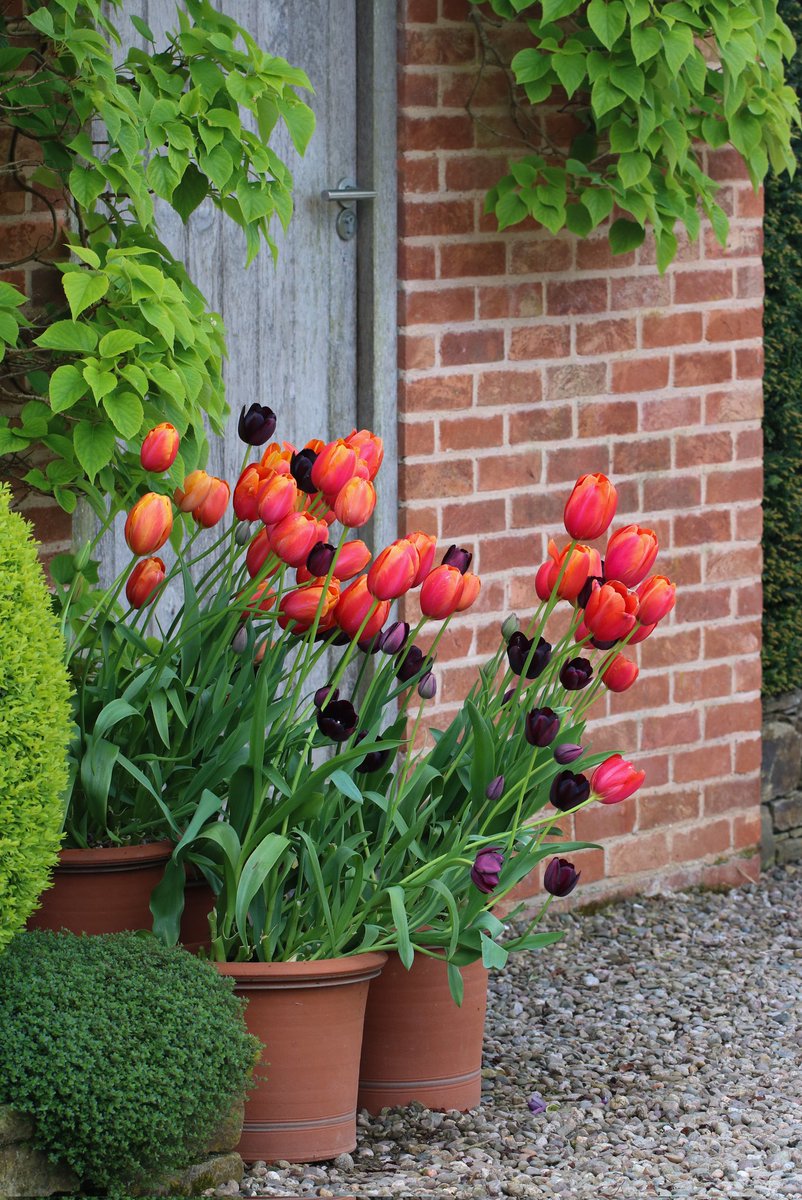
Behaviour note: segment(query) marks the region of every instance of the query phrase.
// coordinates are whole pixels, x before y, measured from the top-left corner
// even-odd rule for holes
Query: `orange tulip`
[[[351,579],[360,573],[371,559],[371,552],[364,542],[357,539],[343,544],[334,567],[333,578],[343,582]],[[305,564],[296,570],[296,581],[300,584],[314,578],[307,565]]]
[[[155,592],[165,579],[166,574],[164,561],[157,557],[152,557],[138,561],[127,581],[125,590],[127,599],[132,608],[140,609],[154,597]]]
[[[420,561],[418,570],[412,586],[416,587],[421,584],[426,577],[431,571],[436,551],[437,540],[436,536],[420,531],[414,531],[406,536],[406,540],[412,543],[418,552]]]
[[[639,620],[645,625],[654,624],[660,621],[674,608],[676,600],[676,585],[663,576],[653,576],[641,583],[637,590],[639,601]]]
[[[340,584],[333,578],[326,587],[322,581],[299,588],[285,595],[280,602],[278,623],[285,630],[291,622],[294,634],[302,634],[311,628],[322,599],[323,603],[317,628],[324,632],[334,624],[333,612],[340,597]]]
[[[174,495],[174,502],[181,512],[191,512],[204,502],[212,487],[212,477],[203,470],[197,470],[190,473],[185,479],[182,488],[176,488]]]
[[[269,527],[270,544],[274,552],[288,565],[298,567],[305,563],[310,551],[317,542],[327,540],[328,527],[324,522],[318,521],[305,512],[291,512],[278,523]]]
[[[352,639],[358,635],[361,642],[371,641],[380,631],[388,617],[391,605],[389,601],[377,601],[368,589],[366,575],[360,575],[342,592],[334,614],[336,624]],[[371,608],[374,608],[364,628],[360,633],[360,628]]]
[[[607,667],[602,673],[601,677],[608,690],[618,693],[625,691],[634,684],[639,674],[639,667],[622,654],[616,654]]]
[[[337,494],[333,507],[337,518],[344,527],[351,528],[357,528],[367,523],[373,513],[376,502],[376,494],[374,485],[369,481],[354,475]]]
[[[347,445],[356,449],[360,458],[368,468],[368,478],[372,481],[377,474],[383,460],[384,452],[382,439],[367,430],[353,431],[345,440]]]
[[[243,619],[256,612],[269,612],[275,603],[276,593],[271,588],[268,580],[264,580],[255,589],[242,614]],[[265,651],[262,650],[262,657]],[[262,661],[260,657],[258,661]]]
[[[169,423],[161,423],[150,430],[143,441],[140,453],[140,461],[143,468],[149,472],[160,473],[167,471],[172,465],[178,453],[180,440],[179,435],[175,427]]]
[[[245,467],[234,489],[233,498],[233,506],[236,517],[241,521],[253,521],[257,519],[258,513],[258,492],[266,477],[266,471],[258,464],[252,464]]]
[[[251,541],[246,554],[246,568],[250,577],[254,578],[261,573],[268,556],[273,553],[268,530],[262,528]],[[269,573],[273,574],[278,564]]]
[[[549,539],[548,552],[551,561],[546,579],[549,596],[553,592],[564,564],[566,564],[564,573],[556,590],[561,598],[571,601],[576,599],[587,581],[593,559],[590,548],[583,545],[576,545],[569,553],[570,545],[566,546],[559,552],[553,539]]]
[[[212,477],[211,486],[204,500],[198,506],[193,509],[193,517],[196,522],[205,528],[211,528],[220,521],[228,505],[230,494],[230,488],[227,482],[217,477]]]
[[[464,583],[464,578],[458,568],[447,565],[441,565],[430,572],[421,586],[420,599],[421,610],[424,615],[436,619],[441,620],[453,614],[457,609],[461,600]]]
[[[587,474],[579,478],[565,506],[564,515],[565,526],[572,539],[586,541],[594,540],[602,535],[609,526],[615,514],[617,503],[617,491],[604,474]]]
[[[478,576],[471,572],[466,572],[463,576],[463,587],[459,602],[457,606],[457,611],[461,612],[466,610],[471,607],[478,597],[481,587],[481,582]]]
[[[261,520],[268,526],[276,524],[294,510],[300,493],[295,480],[291,474],[271,472],[261,485],[257,499],[257,512]]]
[[[418,551],[412,543],[405,539],[400,539],[381,551],[374,561],[367,575],[367,585],[369,590],[377,599],[384,600],[396,599],[406,593],[413,585],[420,563]]]
[[[638,597],[627,589],[620,581],[612,580],[600,586],[595,584],[584,610],[584,623],[594,638],[604,642],[616,641],[626,636],[635,627],[638,611]]]
[[[357,451],[347,445],[343,439],[337,439],[324,447],[320,452],[311,469],[312,482],[318,490],[329,496],[336,496],[348,481],[355,475],[358,457]]]
[[[139,556],[152,554],[163,546],[169,537],[173,526],[172,506],[169,497],[150,492],[135,503],[129,513],[125,523],[125,539],[133,554]]]
[[[605,555],[605,578],[609,580],[617,580],[627,587],[632,587],[644,580],[655,561],[658,550],[658,539],[652,530],[641,528],[634,523],[615,531],[609,538]]]
[[[290,460],[296,451],[294,446],[287,442],[280,443],[272,442],[267,445],[260,460],[260,465],[264,468],[269,468],[281,474],[290,474]]]

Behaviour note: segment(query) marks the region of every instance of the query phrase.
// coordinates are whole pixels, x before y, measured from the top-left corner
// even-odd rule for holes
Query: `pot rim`
[[[387,960],[387,953],[374,951],[355,955],[309,961],[287,962],[217,962],[213,964],[220,974],[233,978],[238,988],[253,989],[309,988],[346,985],[350,983],[367,981],[379,975]]]
[[[165,839],[155,842],[124,846],[81,848],[66,848],[59,851],[59,858],[55,871],[81,872],[134,870],[165,862],[173,852],[173,843]]]

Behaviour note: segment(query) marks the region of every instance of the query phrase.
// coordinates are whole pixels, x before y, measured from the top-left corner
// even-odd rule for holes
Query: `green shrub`
[[[246,1031],[242,1015],[243,1003],[233,996],[232,985],[205,962],[179,948],[167,949],[151,937],[129,934],[90,937],[37,931],[19,934],[7,949],[0,978],[0,1099],[33,1119],[37,1144],[51,1157],[71,1166],[86,1188],[125,1197],[129,1186],[145,1182],[161,1172],[184,1167],[202,1155],[221,1120],[244,1094],[259,1044]]]
[[[69,696],[63,645],[27,521],[9,509],[10,491],[0,484],[0,949],[24,924],[45,887],[60,844],[63,810],[62,797],[67,781],[67,749],[71,729]]]
[[[765,445],[764,620],[763,665],[765,694],[772,695],[802,687],[802,619],[798,602],[802,590],[802,336],[802,170],[794,178],[770,176],[766,185],[765,245]],[[779,11],[799,42],[802,38],[802,4],[797,0],[780,0]],[[789,66],[788,83],[802,94],[802,61],[798,55]],[[798,162],[802,160],[802,136],[797,132],[793,141]]]

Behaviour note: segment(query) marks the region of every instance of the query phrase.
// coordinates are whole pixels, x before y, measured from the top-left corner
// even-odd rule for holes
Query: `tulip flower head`
[[[270,472],[260,483],[257,496],[257,515],[267,526],[276,525],[295,510],[299,497],[299,489],[292,475]]]
[[[190,473],[185,479],[182,487],[175,490],[173,498],[174,502],[181,512],[192,512],[205,500],[212,486],[212,477],[202,470],[197,470]]]
[[[396,668],[396,677],[403,682],[407,682],[413,679],[421,671],[424,661],[424,653],[417,645],[413,645],[407,648],[405,655]]]
[[[234,489],[233,498],[233,506],[236,517],[241,521],[251,522],[256,520],[258,516],[258,493],[267,476],[267,472],[259,464],[249,464],[242,472]]]
[[[267,406],[254,402],[246,409],[243,405],[238,422],[238,437],[245,443],[252,446],[262,446],[271,438],[275,430],[277,421],[276,414]]]
[[[431,671],[427,671],[422,676],[418,683],[417,688],[418,695],[425,700],[433,699],[437,691],[437,684],[436,679]]]
[[[628,798],[640,788],[645,778],[645,771],[636,770],[631,762],[624,760],[620,753],[611,756],[596,768],[592,774],[590,786],[593,794],[602,804],[611,804],[618,803]]]
[[[305,563],[312,548],[319,542],[326,542],[328,534],[328,527],[324,522],[320,522],[305,512],[291,512],[275,525],[268,527],[271,547],[278,557],[289,566],[298,567]]]
[[[374,511],[376,500],[375,488],[371,482],[354,475],[337,494],[333,507],[337,520],[347,528],[359,528],[368,522]]]
[[[420,606],[423,614],[433,619],[442,620],[452,615],[457,609],[460,602],[463,588],[463,577],[457,566],[441,565],[430,572],[422,583],[420,594]]]
[[[544,638],[540,637],[533,653],[533,639],[527,638],[523,632],[519,631],[510,636],[507,646],[507,653],[509,665],[514,674],[520,676],[526,669],[526,679],[533,680],[538,678],[550,661],[552,647]]]
[[[261,529],[252,540],[246,553],[246,568],[250,577],[254,578],[260,574],[267,559],[273,553],[267,529]],[[273,574],[278,567],[278,562],[269,573]]]
[[[205,528],[211,528],[219,522],[227,508],[230,496],[230,487],[226,481],[216,477],[212,477],[209,490],[203,501],[192,510],[192,515],[195,522]]]
[[[149,557],[136,563],[127,581],[125,591],[128,602],[132,608],[139,609],[143,607],[153,599],[156,591],[163,582],[166,576],[165,564],[159,557]]]
[[[281,474],[289,474],[292,457],[296,453],[295,448],[291,443],[286,442],[280,443],[272,442],[264,449],[259,465],[267,471],[273,470]]]
[[[555,761],[562,765],[568,765],[581,757],[584,752],[583,747],[577,744],[567,743],[561,743],[554,748],[553,755]]]
[[[406,540],[410,541],[415,547],[419,555],[419,568],[412,586],[415,587],[419,586],[431,571],[436,551],[436,537],[421,531],[414,531],[406,536]]]
[[[467,572],[472,560],[472,553],[466,549],[451,545],[445,553],[442,560],[442,564],[456,567],[463,576]]]
[[[609,539],[605,555],[604,566],[605,578],[609,580],[617,580],[627,587],[633,587],[645,579],[655,561],[658,550],[658,539],[652,530],[641,528],[634,523],[614,532]]]
[[[358,722],[358,715],[351,701],[337,699],[317,710],[316,719],[318,727],[323,734],[332,741],[341,742],[348,740],[356,730]]]
[[[284,630],[292,624],[292,632],[299,635],[308,631],[314,622],[319,610],[318,630],[325,630],[333,626],[333,611],[339,599],[340,589],[339,582],[333,579],[326,585],[324,580],[305,585],[286,594],[280,601],[278,623]]]
[[[548,548],[550,563],[543,565],[547,567],[545,574],[541,576],[542,567],[536,577],[536,589],[545,590],[545,598],[549,599],[556,586],[558,596],[571,602],[576,599],[584,587],[594,561],[591,549],[584,545],[566,546],[560,552],[553,539],[549,539]]]
[[[593,674],[593,667],[589,660],[580,657],[566,661],[562,666],[559,673],[560,683],[569,691],[579,691],[589,684]]]
[[[542,748],[551,744],[558,734],[560,725],[560,718],[550,707],[534,708],[526,714],[524,722],[524,734],[527,742],[532,746]]]
[[[149,492],[134,504],[127,517],[124,530],[126,542],[134,555],[151,555],[161,548],[169,538],[173,525],[172,506],[169,497]]]
[[[353,431],[345,440],[346,444],[356,450],[360,459],[368,469],[368,478],[371,482],[375,478],[382,463],[384,454],[383,442],[381,438],[367,430]]]
[[[311,495],[318,490],[312,478],[312,471],[318,455],[313,449],[306,447],[299,452],[293,454],[290,460],[290,473],[294,478],[299,490]]]
[[[335,620],[340,629],[352,639],[358,637],[361,642],[368,642],[378,635],[389,615],[391,605],[389,601],[378,601],[368,589],[366,576],[360,575],[342,592],[335,611]]]
[[[565,812],[571,811],[586,801],[590,794],[590,783],[584,775],[565,770],[557,774],[552,781],[549,798],[551,805],[560,811]]]
[[[562,898],[570,894],[577,885],[581,872],[577,872],[572,863],[564,859],[555,857],[551,860],[544,873],[544,884],[545,890],[555,897]]]
[[[478,576],[469,571],[463,575],[463,587],[457,607],[457,612],[462,612],[471,607],[478,597],[481,589],[481,582]]]
[[[381,769],[387,764],[393,753],[393,748],[387,748],[385,749],[378,749],[367,753],[360,763],[356,764],[355,770],[361,773],[369,774],[377,771]],[[367,731],[362,731],[357,736],[355,744],[359,744],[367,735]]]
[[[379,650],[388,655],[395,655],[403,649],[409,636],[410,628],[409,623],[402,621],[396,621],[387,628],[381,635],[379,641]]]
[[[180,438],[176,429],[171,423],[162,423],[149,430],[143,442],[140,453],[140,462],[143,468],[149,472],[160,474],[168,470],[173,464],[178,454]]]
[[[499,775],[490,781],[485,791],[485,795],[488,800],[495,802],[503,795],[505,783],[505,776]]]
[[[584,611],[584,624],[594,637],[605,642],[614,642],[624,637],[632,631],[635,625],[638,613],[638,598],[636,594],[628,591],[625,585],[615,579],[593,589]]]
[[[370,561],[371,553],[364,541],[357,539],[343,543],[334,568],[334,576],[342,582],[352,579],[362,571]]]
[[[654,576],[641,583],[637,590],[639,601],[638,616],[643,625],[653,625],[660,621],[674,608],[676,600],[676,585],[663,576]]]
[[[304,567],[310,578],[318,578],[327,576],[331,568],[336,552],[336,547],[329,542],[319,542],[311,548]],[[299,567],[299,571],[304,569]]]
[[[479,891],[485,894],[490,894],[498,887],[500,880],[500,874],[504,861],[504,856],[498,848],[488,848],[482,850],[477,854],[470,872],[470,878]]]
[[[377,555],[367,574],[367,585],[372,594],[379,600],[392,600],[404,595],[413,585],[419,566],[419,554],[414,545],[407,539],[400,539],[384,549]]]
[[[321,708],[328,702],[334,702],[338,700],[340,693],[338,688],[333,688],[326,685],[314,691],[313,702],[316,708]]]
[[[617,654],[602,673],[601,678],[608,690],[618,693],[625,691],[635,683],[639,673],[638,666],[622,654]]]
[[[579,478],[566,504],[564,512],[564,524],[571,538],[578,541],[592,541],[599,537],[606,531],[613,519],[617,505],[617,491],[610,481],[602,474],[587,474]]]
[[[324,447],[318,455],[311,470],[311,479],[317,489],[328,496],[336,496],[349,480],[357,474],[358,452],[342,439],[337,439]]]

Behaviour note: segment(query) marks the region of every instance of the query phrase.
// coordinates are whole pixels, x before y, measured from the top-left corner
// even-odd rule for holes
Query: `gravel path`
[[[760,884],[723,894],[689,893],[618,903],[596,913],[549,916],[568,931],[563,942],[537,955],[519,955],[492,983],[485,1047],[485,1099],[480,1110],[465,1115],[432,1113],[417,1105],[373,1119],[361,1116],[357,1151],[331,1165],[254,1167],[238,1193],[247,1196],[457,1197],[461,1200],[499,1196],[609,1200],[737,1197],[741,1200],[802,1199],[802,869],[790,867],[767,875]],[[537,1092],[549,1107],[537,1116],[526,1103]]]

